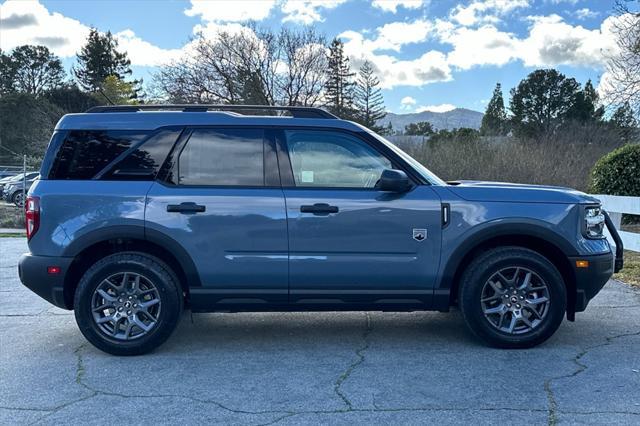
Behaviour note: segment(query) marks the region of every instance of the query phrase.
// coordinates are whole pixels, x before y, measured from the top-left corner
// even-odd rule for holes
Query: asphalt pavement
[[[0,424],[104,424],[108,423],[181,424],[403,424],[640,424],[640,292],[611,280],[575,323],[565,322],[548,342],[530,350],[498,350],[485,347],[466,330],[459,312],[443,313],[305,313],[187,314],[170,340],[150,355],[126,358],[107,355],[89,345],[78,330],[72,313],[53,307],[19,284],[16,265],[19,255],[27,249],[25,238],[0,238]]]

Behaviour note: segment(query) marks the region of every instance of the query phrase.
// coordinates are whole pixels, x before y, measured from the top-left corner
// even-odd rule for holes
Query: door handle
[[[184,202],[180,204],[170,204],[166,207],[167,212],[190,213],[196,213],[205,212],[206,208],[204,205],[199,205],[193,202]]]
[[[303,213],[311,213],[315,215],[324,215],[332,213],[338,213],[340,209],[336,206],[332,206],[328,204],[324,203],[318,203],[311,205],[302,205],[299,210]]]

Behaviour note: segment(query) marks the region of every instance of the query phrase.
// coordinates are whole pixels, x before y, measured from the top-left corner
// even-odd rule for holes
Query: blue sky
[[[329,38],[340,35],[355,67],[367,58],[374,64],[382,81],[387,109],[394,112],[410,112],[424,109],[445,110],[457,106],[483,111],[497,81],[502,84],[506,93],[533,69],[544,67],[554,67],[584,83],[588,78],[598,83],[602,76],[607,55],[616,50],[611,31],[613,0],[472,0],[460,1],[438,0],[339,0],[317,1],[291,0],[96,0],[8,0],[0,4],[0,46],[4,51],[25,43],[46,44],[63,59],[66,66],[71,66],[90,26],[117,34],[122,49],[127,51],[134,66],[134,76],[149,81],[159,64],[180,58],[194,33],[198,31],[211,34],[218,30],[236,30],[248,19],[254,19],[260,25],[276,29],[282,26],[299,27],[312,24]]]

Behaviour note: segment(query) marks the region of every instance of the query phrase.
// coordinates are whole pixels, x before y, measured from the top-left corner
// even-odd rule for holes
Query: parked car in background
[[[26,179],[26,188],[24,192],[28,191],[32,184],[39,177],[39,172],[27,172],[25,178],[24,174],[17,175],[3,185],[2,192],[2,198],[6,201],[14,204],[20,207],[24,206],[23,199],[23,189]]]
[[[63,309],[73,309],[79,329],[94,346],[111,354],[132,355],[148,352],[166,340],[175,328],[185,306],[195,312],[284,311],[386,311],[447,310],[458,305],[470,330],[490,345],[505,348],[527,348],[542,343],[556,331],[565,316],[572,322],[622,264],[622,245],[616,229],[597,199],[569,188],[489,182],[444,182],[407,154],[367,128],[315,108],[296,107],[147,105],[98,107],[84,114],[65,115],[58,123],[41,166],[41,178],[31,187],[26,203],[26,223],[29,252],[19,260],[21,282],[40,296]],[[604,235],[605,226],[617,242],[615,253]],[[265,111],[261,116],[241,114],[247,112]]]

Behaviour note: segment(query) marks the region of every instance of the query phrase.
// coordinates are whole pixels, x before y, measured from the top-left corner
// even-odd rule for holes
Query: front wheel
[[[478,336],[492,346],[504,348],[527,348],[540,344],[552,336],[562,322],[566,309],[566,289],[561,275],[552,263],[537,252],[519,247],[502,247],[487,251],[473,260],[462,276],[459,298],[461,311],[468,327]]]
[[[135,355],[147,353],[166,341],[178,323],[182,309],[182,294],[176,276],[165,263],[154,257],[143,253],[127,252],[114,254],[101,259],[86,271],[77,287],[74,300],[75,317],[80,330],[90,343],[105,352],[116,355]]]

